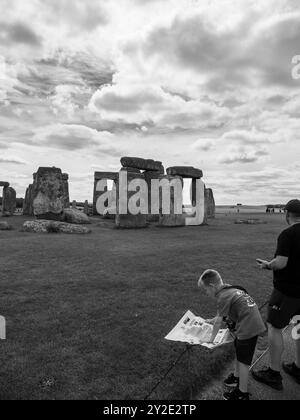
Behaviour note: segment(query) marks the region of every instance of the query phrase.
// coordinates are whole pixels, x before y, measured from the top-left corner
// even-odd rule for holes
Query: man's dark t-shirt
[[[289,297],[300,298],[300,224],[295,224],[282,232],[279,237],[275,257],[279,256],[288,257],[288,262],[287,267],[282,270],[274,271],[274,288]]]

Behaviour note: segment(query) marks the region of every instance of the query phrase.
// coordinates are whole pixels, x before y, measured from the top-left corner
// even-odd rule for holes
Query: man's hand
[[[270,266],[270,262],[264,260],[258,259],[256,260],[258,264],[260,269],[270,270],[271,269]]]

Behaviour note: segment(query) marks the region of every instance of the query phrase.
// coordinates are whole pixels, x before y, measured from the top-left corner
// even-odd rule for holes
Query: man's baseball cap
[[[300,200],[297,199],[289,201],[285,207],[285,210],[288,212],[296,214],[300,214]]]

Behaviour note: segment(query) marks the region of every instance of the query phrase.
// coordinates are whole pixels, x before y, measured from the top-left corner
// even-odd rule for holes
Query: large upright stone
[[[157,171],[145,171],[144,174],[148,187],[148,212],[147,221],[151,223],[154,223],[159,222],[159,214],[161,213],[156,214],[152,214],[152,180],[160,180],[162,175]],[[160,213],[161,211],[161,199],[160,201]]]
[[[200,179],[204,176],[202,170],[194,168],[194,167],[183,166],[177,167],[171,167],[167,169],[167,175],[172,176],[179,176],[183,178]]]
[[[207,189],[206,187],[205,192],[205,206],[206,218],[210,219],[214,219],[215,217],[216,211],[216,207],[215,203],[214,196],[212,189]]]
[[[116,227],[123,229],[130,229],[147,228],[147,214],[132,214],[131,209],[130,202],[131,198],[137,194],[137,191],[129,191],[128,187],[131,181],[143,181],[146,186],[144,175],[128,172],[124,172],[120,171],[120,176],[117,181],[116,186],[116,199],[117,197],[116,208],[117,213],[116,216]],[[148,211],[148,191],[142,191],[141,189],[140,194],[141,199],[139,204],[142,205],[141,201],[147,203],[146,211]],[[127,178],[127,182],[123,181],[124,174]]]
[[[115,201],[116,184],[119,176],[119,172],[95,172],[94,179],[94,186],[93,209],[93,214],[102,216],[106,215],[106,211],[100,211],[98,204],[102,198],[104,194],[107,198],[105,202],[107,212],[108,211],[114,209],[115,214],[111,216],[114,218],[116,214],[116,199]],[[108,186],[108,181],[112,181],[114,183],[111,191],[109,191]]]
[[[33,210],[33,188],[34,190],[33,184],[30,184],[26,191],[25,198],[23,205],[23,215],[29,216],[33,216],[34,215]]]
[[[185,216],[183,213],[183,202],[182,191],[183,181],[182,177],[175,176],[175,177],[166,175],[168,176],[161,176],[160,181],[166,180],[170,185],[174,180],[178,186],[178,191],[176,191],[174,187],[162,191],[162,194],[168,194],[168,197],[164,198],[170,200],[170,211],[166,214],[163,203],[164,199],[163,197],[160,197],[160,206],[159,225],[163,227],[176,227],[185,226]],[[181,207],[181,215],[176,210],[177,207]],[[178,204],[175,200],[179,200]]]
[[[65,208],[69,208],[70,204],[69,187],[69,175],[65,173],[63,173],[62,176],[63,198],[64,202],[64,206]]]
[[[133,168],[145,171],[157,171],[161,172],[163,167],[162,162],[158,161],[155,161],[151,159],[145,159],[133,157],[124,157],[122,158],[121,159],[121,165],[124,167]]]
[[[13,216],[16,210],[16,192],[13,188],[9,187],[5,187],[3,190],[2,209],[2,214],[5,216]]]
[[[26,215],[35,216],[41,219],[62,220],[63,218],[64,209],[69,207],[68,185],[68,179],[66,174],[62,174],[61,169],[55,168],[47,168],[41,167],[35,175],[34,173],[34,183],[27,188],[24,204],[23,213]]]

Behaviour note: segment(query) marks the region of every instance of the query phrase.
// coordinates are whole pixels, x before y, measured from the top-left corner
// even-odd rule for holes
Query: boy
[[[254,301],[243,288],[225,285],[219,273],[214,270],[206,270],[199,279],[198,285],[209,297],[217,300],[218,304],[218,316],[214,319],[209,321],[215,324],[214,325],[212,340],[213,341],[224,321],[229,325],[236,338],[235,342],[236,354],[235,372],[223,383],[227,386],[236,388],[231,392],[224,394],[224,400],[250,400],[248,391],[249,369],[252,363],[257,343],[258,337],[266,332],[266,328],[258,308]]]

